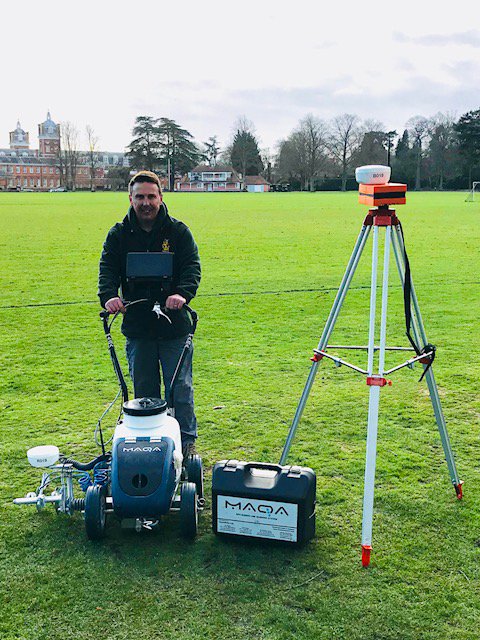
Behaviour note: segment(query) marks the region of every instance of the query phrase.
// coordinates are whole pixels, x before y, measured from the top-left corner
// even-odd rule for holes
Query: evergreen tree
[[[152,171],[156,171],[159,167],[160,163],[159,152],[159,138],[157,125],[157,121],[151,116],[140,116],[136,118],[134,127],[132,133],[134,138],[128,146],[128,150],[127,154],[130,160],[130,164],[133,169],[141,170],[144,169]]]
[[[470,188],[472,181],[473,169],[480,166],[480,110],[470,111],[461,116],[459,120],[454,127],[458,138],[459,149],[468,170],[468,185]]]
[[[386,148],[388,141],[386,132],[380,131],[366,131],[363,136],[360,146],[352,156],[352,166],[359,166],[371,164],[378,164],[382,165],[386,163],[387,159],[387,153]]]
[[[237,129],[231,147],[230,156],[232,165],[234,169],[242,174],[243,178],[247,175],[257,175],[263,170],[263,166],[257,141],[253,133],[247,130],[243,130]]]
[[[172,191],[174,187],[174,180],[176,172],[184,173],[192,169],[199,161],[202,155],[193,140],[193,136],[185,129],[181,128],[176,122],[167,118],[160,118],[156,129],[159,143],[160,157],[169,177],[169,187]]]
[[[411,185],[415,177],[415,161],[412,150],[410,146],[409,135],[408,130],[405,130],[399,139],[395,151],[395,156],[392,162],[392,180],[396,182],[403,182]]]

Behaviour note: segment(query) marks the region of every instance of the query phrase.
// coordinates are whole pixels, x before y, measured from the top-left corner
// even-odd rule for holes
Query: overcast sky
[[[370,2],[293,0],[183,1],[148,0],[127,2],[123,0],[83,0],[79,2],[25,0],[18,5],[10,2],[0,9],[0,39],[3,55],[0,101],[0,147],[8,147],[8,132],[15,128],[17,119],[30,134],[31,148],[37,148],[37,124],[45,119],[48,108],[55,122],[70,121],[80,129],[83,148],[85,125],[92,125],[104,150],[122,151],[129,142],[136,115],[172,118],[192,133],[198,143],[216,134],[222,146],[229,141],[235,120],[242,115],[253,121],[262,146],[274,150],[277,142],[288,135],[308,112],[326,120],[344,113],[353,113],[364,119],[374,119],[401,133],[408,118],[416,115],[431,116],[440,111],[460,116],[468,110],[480,108],[480,26],[477,3],[470,0],[447,4],[429,0],[404,0],[401,4],[378,0]]]

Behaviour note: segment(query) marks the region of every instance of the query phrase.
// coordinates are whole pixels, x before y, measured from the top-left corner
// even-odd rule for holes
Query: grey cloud
[[[454,76],[457,81],[462,82],[472,82],[473,78],[478,78],[480,69],[480,64],[477,64],[471,61],[458,61],[444,66],[445,69]]]
[[[393,39],[399,43],[409,43],[426,46],[466,45],[471,46],[476,48],[480,48],[480,31],[476,30],[470,30],[468,31],[445,35],[443,34],[431,34],[413,37],[401,32],[393,32]]]
[[[354,113],[363,119],[375,119],[384,122],[387,128],[402,131],[408,119],[418,113],[428,118],[439,112],[462,114],[469,110],[479,108],[478,90],[474,83],[466,79],[475,77],[470,67],[452,64],[451,72],[466,80],[453,86],[434,81],[426,76],[412,75],[406,88],[386,91],[381,95],[373,95],[366,89],[361,92],[355,91],[353,77],[347,75],[316,87],[306,88],[270,88],[246,90],[216,90],[215,95],[199,91],[196,99],[192,101],[192,92],[185,88],[185,99],[178,99],[178,93],[167,100],[159,98],[157,103],[152,102],[132,105],[136,112],[171,117],[192,132],[197,140],[202,140],[213,134],[219,135],[222,145],[231,137],[233,124],[239,115],[243,114],[254,122],[259,137],[263,145],[268,146],[286,137],[308,112],[327,120],[343,113]]]

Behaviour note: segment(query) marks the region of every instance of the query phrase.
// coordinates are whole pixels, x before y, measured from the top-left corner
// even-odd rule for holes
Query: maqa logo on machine
[[[137,446],[127,447],[123,446],[122,452],[160,452],[163,450],[159,447],[157,446],[151,447],[153,446],[147,446],[141,447]]]
[[[162,245],[162,251],[165,252],[169,252],[170,250],[170,246],[169,241],[168,239],[164,239]]]

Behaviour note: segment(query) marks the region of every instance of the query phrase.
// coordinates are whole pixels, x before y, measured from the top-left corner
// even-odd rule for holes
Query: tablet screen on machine
[[[173,274],[173,258],[174,254],[170,252],[131,252],[127,254],[126,271],[127,280],[155,280],[171,278]]]

